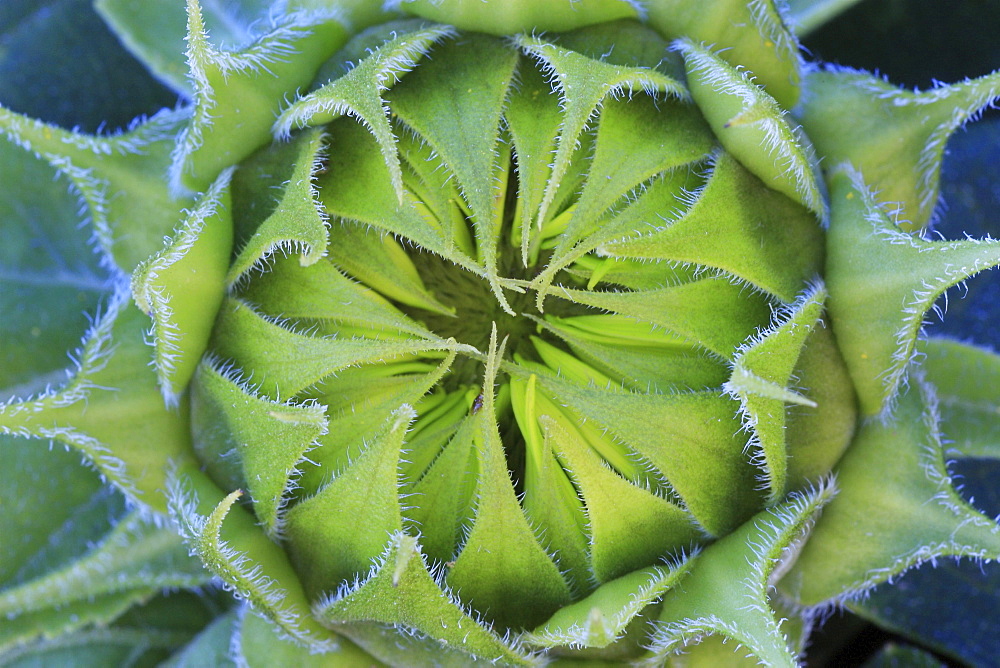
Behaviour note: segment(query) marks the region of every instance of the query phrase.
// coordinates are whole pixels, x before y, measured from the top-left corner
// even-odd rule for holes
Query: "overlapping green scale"
[[[168,483],[169,513],[179,533],[207,570],[278,628],[281,634],[313,653],[335,651],[341,641],[309,615],[310,603],[286,553],[261,530],[251,512],[236,503],[242,494],[239,489],[225,496],[209,478],[193,467],[174,469]]]
[[[982,514],[956,491],[946,464],[934,389],[922,377],[913,378],[887,417],[869,419],[862,424],[857,437],[837,469],[840,494],[825,511],[822,521],[781,583],[782,589],[803,605],[818,605],[826,601],[843,602],[857,597],[876,584],[888,581],[922,562],[948,556],[962,556],[991,560],[1000,559],[1000,531],[995,520]],[[851,559],[839,559],[831,549],[833,543],[850,552]]]
[[[549,553],[542,547],[536,533],[542,529],[530,525],[513,487],[497,425],[497,408],[493,388],[502,347],[498,349],[494,334],[485,372],[482,407],[477,413],[473,440],[476,450],[477,487],[474,494],[474,508],[467,535],[460,546],[460,552],[450,567],[445,580],[457,591],[462,601],[480,612],[491,623],[500,628],[521,628],[539,623],[572,599],[569,584]]]
[[[153,363],[157,373],[157,381],[168,405],[176,405],[183,390],[189,383],[200,358],[204,354],[211,332],[211,315],[217,312],[224,296],[225,280],[233,236],[230,187],[232,170],[226,170],[219,176],[193,210],[165,242],[164,247],[137,266],[132,277],[132,292],[136,305],[154,321],[151,331],[154,349]]]
[[[760,481],[767,486],[770,503],[775,503],[786,495],[789,455],[786,438],[787,422],[784,408],[785,404],[817,408],[818,404],[800,393],[794,386],[797,382],[793,375],[805,343],[812,331],[819,325],[826,295],[821,286],[810,287],[786,313],[779,314],[774,324],[744,346],[735,356],[730,377],[724,386],[729,394],[740,401],[743,421],[751,435],[751,446],[754,450],[754,460],[761,470]]]
[[[730,358],[744,341],[768,322],[769,308],[766,298],[726,276],[707,275],[701,278],[674,286],[635,291],[562,289],[552,292],[556,296],[601,310],[639,319],[685,337],[690,342],[722,358]]]
[[[213,348],[219,356],[243,369],[252,368],[258,373],[255,382],[260,384],[264,392],[277,398],[290,397],[321,382],[326,376],[359,364],[383,362],[387,359],[434,350],[456,349],[460,344],[435,338],[380,339],[375,337],[330,335],[317,337],[303,331],[298,331],[257,311],[245,301],[229,298],[222,307]]]
[[[761,188],[759,181],[730,154],[722,152],[713,162],[707,181],[691,207],[661,221],[648,217],[646,229],[637,228],[631,236],[601,244],[599,252],[614,257],[666,260],[691,263],[720,270],[737,277],[784,302],[792,302],[804,283],[819,275],[823,262],[822,232],[815,219],[782,194]],[[724,244],[711,243],[720,236],[728,241]],[[801,249],[789,257],[788,248]],[[661,205],[656,210],[661,212],[666,208]]]
[[[282,631],[251,606],[246,604],[235,612],[234,628],[224,635],[226,646],[225,658],[211,665],[225,665],[224,660],[230,660],[235,665],[245,664],[253,665],[262,659],[280,665],[294,665],[306,668],[322,668],[331,664],[352,665],[379,665],[373,662],[371,654],[345,637],[340,637],[335,648],[323,653],[312,652],[309,648],[288,641]],[[205,660],[205,654],[195,654],[196,660]]]
[[[533,665],[538,661],[523,649],[494,634],[456,600],[454,595],[433,576],[415,538],[397,533],[387,542],[385,554],[373,563],[372,572],[364,579],[346,586],[334,596],[316,603],[317,618],[340,629],[365,645],[381,625],[392,626],[403,625],[417,634],[422,643],[415,643],[406,656],[406,662],[436,663],[440,660],[502,662],[508,665]],[[460,651],[457,655],[446,651],[452,646]],[[388,598],[394,603],[388,608],[383,604]]]
[[[631,389],[639,391],[667,391],[721,386],[727,378],[726,366],[723,361],[677,334],[616,314],[574,316],[566,318],[548,317],[540,325],[562,339],[579,358]]]
[[[1000,99],[1000,74],[995,72],[978,78],[922,91],[903,90],[870,73],[840,68],[829,67],[811,72],[805,80],[803,106],[796,112],[817,149],[827,158],[827,169],[843,162],[851,163],[867,184],[879,184],[879,200],[887,211],[895,212],[899,224],[905,231],[919,231],[933,221],[939,202],[940,171],[948,137]]]
[[[176,194],[205,191],[222,170],[242,160],[269,141],[275,113],[283,106],[286,97],[310,82],[321,64],[345,41],[350,33],[342,18],[328,9],[299,10],[287,13],[273,29],[237,51],[221,50],[210,42],[201,3],[197,0],[187,0],[187,56],[190,78],[195,94],[192,122],[186,126],[177,143],[170,168],[170,186]]]
[[[733,67],[721,56],[702,43],[681,38],[674,46],[684,57],[691,93],[720,141],[748,169],[771,187],[800,203],[825,222],[828,216],[827,204],[824,195],[825,185],[820,176],[817,158],[807,136],[787,118],[787,113],[769,93],[755,83],[751,74]]]
[[[421,410],[428,394],[447,372],[454,359],[454,353],[444,360],[418,359],[387,364],[380,370],[383,376],[373,376],[371,369],[349,370],[324,383],[323,388],[310,394],[326,406],[330,421],[330,429],[318,438],[319,448],[311,453],[302,466],[300,484],[304,493],[311,493],[321,487],[330,476],[330,471],[341,471],[365,446],[366,439],[385,421],[386,414],[404,405],[413,405],[422,417],[419,427],[424,428],[435,417]],[[424,449],[414,434],[408,442],[408,453],[402,462],[419,461],[435,457],[438,453],[439,442],[433,442]],[[425,451],[417,452],[418,445]]]
[[[333,129],[330,145],[337,158],[331,160],[328,171],[317,180],[321,201],[330,215],[358,222],[382,233],[396,235],[407,239],[423,248],[449,258],[467,267],[475,267],[474,259],[457,251],[450,227],[435,219],[427,219],[413,204],[413,199],[404,191],[401,202],[389,179],[389,171],[373,138],[364,128],[349,122],[339,124]]]
[[[798,489],[822,476],[833,467],[850,445],[854,435],[858,412],[856,395],[849,379],[848,372],[828,322],[824,320],[813,329],[800,351],[795,372],[795,390],[815,404],[785,404],[785,442],[788,454],[786,460],[789,489]]]
[[[503,104],[512,84],[517,55],[501,39],[482,38],[475,40],[455,40],[441,45],[428,62],[386,97],[394,115],[408,128],[416,133],[454,177],[456,186],[469,209],[477,260],[484,269],[488,281],[495,286],[497,279],[497,246],[503,214],[495,208],[502,207],[505,194],[505,175],[510,164],[499,158],[505,154],[498,144]]]
[[[194,444],[201,460],[207,464],[220,485],[247,488],[254,505],[255,512],[268,534],[277,535],[281,532],[279,512],[295,484],[300,462],[305,453],[316,445],[317,439],[329,429],[323,405],[312,403],[290,404],[270,400],[260,396],[207,361],[198,368],[192,389],[194,398],[193,404],[192,425],[198,436]]]
[[[295,140],[263,149],[243,163],[233,176],[233,196],[240,208],[232,214],[235,224],[233,244],[237,253],[229,266],[226,276],[226,284],[230,289],[245,279],[248,273],[261,270],[263,265],[279,254],[287,255],[298,254],[303,267],[313,264],[326,255],[328,236],[326,216],[317,202],[313,181],[325,155],[325,137],[321,131],[301,132]],[[283,193],[277,199],[274,195],[277,188]],[[271,228],[281,230],[275,235]]]
[[[390,420],[343,469],[335,472],[330,480],[314,494],[295,504],[285,516],[286,531],[293,538],[289,546],[294,560],[303,576],[304,586],[311,595],[330,590],[361,575],[381,552],[387,536],[401,531],[403,521],[399,503],[398,474],[404,435],[416,412],[405,404],[391,415]],[[355,518],[364,518],[363,523],[355,523]]]
[[[648,5],[648,23],[669,39],[688,37],[706,44],[727,45],[723,57],[728,63],[749,69],[773,98],[786,109],[794,108],[799,96],[802,61],[797,40],[790,29],[783,11],[783,4],[772,0],[712,0],[700,3],[690,3],[683,0],[652,0]]]
[[[418,480],[403,488],[408,500],[407,516],[419,530],[421,544],[427,556],[441,563],[453,561],[472,515],[476,482],[477,462],[474,438],[476,422],[470,417],[462,417],[454,423],[454,428],[438,434],[437,442],[431,444],[436,451],[431,463]]]
[[[384,93],[397,81],[414,67],[436,41],[451,33],[445,26],[434,26],[422,31],[398,37],[379,47],[347,74],[308,94],[283,110],[274,125],[275,135],[287,138],[294,129],[324,125],[336,118],[344,115],[356,118],[377,140],[385,162],[390,170],[392,186],[401,197],[402,179],[394,135],[385,111]]]
[[[761,512],[719,541],[707,547],[696,557],[689,577],[665,595],[650,647],[647,665],[658,665],[670,651],[692,644],[709,634],[721,636],[744,647],[752,659],[770,666],[796,666],[798,658],[791,648],[787,633],[770,604],[769,579],[774,571],[786,568],[793,562],[802,539],[809,533],[819,514],[835,495],[832,484],[825,483],[817,487],[790,495],[782,504]]]
[[[634,220],[634,210],[623,205],[622,197],[633,192],[640,200],[655,199],[652,190],[669,198],[682,196],[683,187],[695,187],[688,177],[691,169],[706,158],[714,147],[713,139],[699,114],[688,104],[642,96],[628,102],[612,100],[603,105],[597,124],[592,160],[579,198],[565,214],[569,217],[557,238],[552,258],[534,284],[543,292],[556,273],[616,234],[622,235],[629,231],[624,225],[654,225],[658,215],[669,215],[670,205],[660,207],[645,220]],[[622,208],[630,213],[622,216]]]

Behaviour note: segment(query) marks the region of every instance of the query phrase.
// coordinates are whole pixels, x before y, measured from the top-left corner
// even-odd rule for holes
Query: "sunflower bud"
[[[921,560],[947,554],[1000,557],[996,525],[957,496],[944,465],[933,383],[948,380],[938,365],[927,376],[915,362],[921,318],[945,289],[1000,263],[1000,248],[992,241],[935,242],[905,231],[888,218],[872,187],[888,187],[923,212],[925,191],[913,195],[852,136],[838,143],[837,133],[863,75],[811,71],[797,117],[792,112],[803,75],[796,42],[771,4],[652,2],[648,14],[619,0],[567,3],[402,2],[391,17],[349,2],[338,12],[295,9],[257,42],[234,54],[211,45],[200,3],[188,0],[187,27],[194,105],[136,128],[117,153],[5,112],[0,121],[10,139],[58,166],[94,199],[119,190],[157,195],[156,226],[174,220],[163,244],[133,235],[141,215],[94,209],[109,267],[132,278],[86,338],[79,368],[68,386],[10,402],[0,409],[4,433],[62,440],[83,451],[135,503],[168,513],[194,556],[248,604],[233,643],[244,659],[279,661],[308,649],[351,662],[366,653],[389,664],[445,661],[532,665],[558,655],[660,663],[673,652],[716,652],[703,636],[734,640],[767,665],[794,665],[818,610],[859,595]],[[950,111],[928,146],[955,127],[954,114],[970,115],[997,98],[1000,84],[995,74],[934,95]],[[105,383],[130,390],[150,419],[139,430],[136,413],[106,398]],[[882,121],[907,142],[923,141],[903,116]],[[710,25],[699,14],[729,11],[733,28]],[[860,104],[859,124],[882,119]],[[902,504],[896,526],[887,519],[891,502]]]

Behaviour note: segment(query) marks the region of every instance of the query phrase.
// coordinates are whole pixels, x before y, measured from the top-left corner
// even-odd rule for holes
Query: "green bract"
[[[187,0],[187,79],[181,78],[179,3],[101,0],[99,8],[139,58],[191,100],[111,137],[66,131],[0,108],[0,170],[12,187],[4,227],[11,316],[27,358],[11,359],[0,377],[10,399],[0,407],[2,434],[54,441],[78,450],[134,510],[98,544],[27,573],[22,566],[48,533],[103,500],[94,476],[33,442],[3,441],[16,466],[47,471],[80,511],[57,508],[47,488],[21,491],[33,513],[53,507],[34,529],[4,511],[0,532],[28,537],[6,549],[0,567],[0,608],[10,621],[0,634],[0,650],[15,652],[111,619],[162,589],[220,582],[247,603],[241,613],[222,616],[176,659],[211,651],[248,664],[538,664],[555,657],[661,664],[678,652],[711,666],[734,647],[764,665],[795,665],[814,619],[923,561],[947,555],[998,559],[1000,527],[958,496],[946,467],[937,387],[960,406],[989,402],[956,378],[997,366],[996,355],[967,345],[919,338],[924,317],[945,290],[1000,262],[1000,245],[991,240],[933,241],[922,233],[934,208],[943,146],[952,131],[1000,96],[1000,73],[923,93],[902,91],[866,73],[805,65],[778,6],[770,2],[413,0],[385,12],[366,2],[244,2],[241,15]],[[951,409],[944,430],[972,454],[998,455],[976,435],[997,427],[995,410],[979,433]],[[65,382],[51,378],[75,321],[81,307],[94,315]],[[64,182],[82,199],[98,259],[58,231],[75,219]],[[38,238],[50,240],[49,261],[37,255]]]

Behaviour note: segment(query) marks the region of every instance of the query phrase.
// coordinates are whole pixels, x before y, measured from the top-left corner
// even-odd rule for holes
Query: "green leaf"
[[[44,639],[16,647],[6,652],[0,657],[5,667],[30,668],[53,665],[70,666],[77,668],[103,668],[110,665],[134,665],[157,661],[167,656],[169,651],[181,646],[191,638],[191,633],[179,631],[125,628],[111,626],[85,629],[62,634],[50,639]],[[94,609],[99,608],[103,601],[94,601]],[[73,614],[71,610],[66,609],[69,614]]]
[[[0,384],[3,396],[24,396],[45,390],[46,385],[62,382],[65,377],[61,372],[68,364],[66,353],[77,347],[88,328],[88,314],[97,313],[99,302],[113,290],[107,267],[101,267],[100,257],[88,243],[88,232],[70,224],[79,217],[79,201],[68,190],[66,181],[56,178],[57,173],[49,164],[10,142],[0,139],[0,182],[4,183],[5,196],[0,199],[0,225],[4,242],[0,246],[0,330]]]
[[[938,400],[942,432],[952,449],[961,457],[1000,459],[1000,356],[986,349],[957,341],[941,338],[930,338],[917,345],[923,359],[922,369],[928,381],[934,386]]]
[[[648,262],[615,258],[600,258],[584,254],[574,265],[567,269],[567,273],[579,283],[586,283],[589,290],[603,282],[609,288],[618,286],[636,290],[653,289],[690,282],[700,277],[694,267],[673,264],[666,262]],[[630,216],[630,212],[634,207],[630,207],[615,222]],[[651,184],[650,192],[662,181],[657,180]],[[676,192],[669,195],[672,201],[677,201]],[[637,202],[645,202],[645,198],[640,198]],[[641,208],[649,210],[644,203]]]
[[[684,646],[707,634],[716,634],[738,642],[760,662],[769,666],[796,666],[796,658],[769,602],[770,578],[775,571],[781,572],[790,562],[803,537],[808,534],[819,512],[835,493],[833,484],[825,483],[804,493],[793,493],[782,504],[758,514],[730,534],[693,556],[689,574],[665,595],[659,617],[660,624],[653,634],[650,662],[661,661],[669,653],[682,651]]]
[[[862,414],[873,415],[889,410],[907,373],[926,314],[945,291],[981,271],[1000,265],[1000,242],[993,240],[930,241],[902,232],[885,214],[858,173],[849,167],[840,167],[831,175],[832,219],[829,233],[826,281],[830,295],[829,308],[834,330],[859,396]]]
[[[511,235],[512,245],[520,242],[524,265],[537,264],[542,250],[560,246],[534,284],[547,288],[552,278],[560,269],[593,247],[573,246],[584,230],[592,229],[596,216],[661,163],[684,162],[703,140],[712,141],[699,116],[692,108],[670,100],[657,86],[683,98],[683,89],[671,84],[683,78],[682,70],[667,53],[668,45],[654,30],[633,21],[617,21],[528,41],[526,51],[530,58],[523,59],[518,72],[519,85],[512,93],[506,115],[515,150],[520,194]],[[596,118],[606,113],[600,155],[596,157],[595,136]],[[637,169],[629,170],[621,157],[635,151]],[[589,194],[582,210],[574,205],[585,188]],[[553,163],[551,156],[561,151],[562,155],[560,164]],[[617,98],[628,90],[628,103]],[[648,141],[639,141],[638,135],[649,134]],[[632,96],[641,88],[647,95]],[[614,181],[606,184],[605,171]],[[573,234],[566,229],[572,219]],[[628,114],[633,103],[639,108]]]
[[[522,261],[525,265],[530,261],[529,248],[532,232],[536,227],[535,217],[545,193],[551,169],[548,157],[554,153],[558,138],[562,115],[558,97],[551,94],[552,88],[539,68],[530,63],[521,62],[518,69],[519,85],[511,90],[504,116],[512,143],[518,178],[518,201],[514,229],[520,228],[520,238],[513,238],[514,243],[521,243]]]
[[[240,293],[240,297],[269,311],[279,313],[284,317],[306,322],[325,321],[332,327],[347,325],[368,332],[375,338],[383,334],[386,338],[415,337],[434,339],[434,334],[421,324],[407,316],[377,292],[348,278],[329,262],[323,261],[306,268],[290,258],[282,258],[273,262],[269,271],[255,278]],[[359,250],[355,247],[348,250],[354,252]]]
[[[118,292],[98,318],[73,358],[78,361],[65,384],[0,406],[0,433],[58,442],[78,450],[113,484],[136,504],[147,504],[161,513],[165,508],[163,495],[166,472],[174,463],[188,462],[192,455],[186,405],[178,412],[165,408],[153,371],[148,368],[148,348],[144,342],[147,317],[128,303],[127,286],[120,286]]]
[[[863,664],[864,668],[895,668],[900,665],[914,668],[945,668],[945,664],[932,654],[915,647],[891,643],[882,648],[879,652],[870,658]]]
[[[331,633],[316,623],[309,613],[310,605],[299,579],[282,547],[271,541],[259,528],[249,512],[234,503],[242,493],[238,490],[226,496],[195,467],[173,470],[168,483],[169,510],[176,528],[193,553],[199,558],[207,569],[222,580],[225,585],[280,629],[281,633],[312,652],[330,651],[338,645]]]
[[[529,520],[534,527],[544,528],[543,547],[550,553],[556,555],[557,562],[573,588],[574,595],[593,589],[594,574],[589,564],[587,521],[582,500],[570,477],[570,472],[557,461],[550,432],[542,420],[554,411],[550,409],[551,404],[536,393],[536,377],[530,376],[527,381],[516,377],[510,379],[511,400],[515,418],[525,442],[525,460],[522,505]]]
[[[888,210],[896,210],[900,226],[907,231],[924,229],[931,220],[938,202],[940,170],[947,140],[958,129],[1000,98],[1000,72],[921,92],[902,90],[867,72],[831,68],[810,73],[806,81],[806,92],[799,115],[803,125],[828,166],[849,162],[860,171],[865,182],[878,191],[878,201]]]
[[[568,263],[575,261],[571,269],[591,268],[592,272],[587,282],[588,290],[604,280],[632,287],[632,281],[617,281],[612,278],[616,273],[615,269],[626,266],[647,274],[655,274],[659,268],[660,276],[652,280],[653,285],[661,286],[665,283],[676,283],[693,278],[695,274],[694,268],[672,263],[664,271],[666,263],[635,262],[612,256],[604,251],[602,245],[646,232],[665,222],[665,212],[675,212],[691,207],[692,192],[704,186],[704,178],[695,170],[696,164],[683,168],[668,170],[647,181],[620,200],[618,204],[604,213],[590,234],[570,249],[558,249],[548,265],[534,282],[538,289],[548,289],[548,281]],[[556,220],[563,219],[575,214],[576,209],[572,207],[561,214]],[[669,273],[669,278],[663,277],[663,273]]]
[[[331,242],[329,249],[330,261],[340,269],[388,298],[404,304],[448,316],[454,316],[454,310],[442,304],[426,286],[412,261],[408,256],[403,245],[392,236],[371,228],[345,221],[338,225],[334,225],[330,232]]]
[[[1000,568],[971,561],[955,563],[945,559],[935,563],[926,563],[892,582],[878,586],[862,600],[847,604],[850,610],[864,619],[952,660],[951,665],[989,665],[995,655],[995,616],[1000,588]],[[934,667],[947,665],[934,662]]]
[[[454,174],[429,143],[415,133],[406,129],[401,123],[397,122],[397,145],[404,163],[404,184],[415,200],[414,205],[429,219],[434,220],[451,239],[450,243],[467,256],[474,257],[476,253],[466,214],[468,207]],[[506,154],[507,147],[500,143],[497,150]],[[506,178],[510,175],[499,172],[498,177]]]
[[[669,53],[669,42],[658,31],[642,21],[623,19],[594,24],[555,34],[547,34],[548,38],[559,45],[594,59],[618,65],[658,70],[678,80],[683,80],[683,68],[680,58]]]
[[[530,517],[546,530],[546,541],[580,592],[587,593],[595,586],[649,564],[690,545],[702,538],[687,511],[668,495],[670,489],[660,474],[630,446],[606,431],[604,425],[587,420],[562,399],[539,387],[538,378],[534,373],[525,380],[518,376],[511,377],[511,394],[516,418],[526,443],[524,506]],[[541,340],[533,339],[534,347],[549,369],[519,359],[521,367],[539,367],[543,376],[555,372],[575,383],[609,383],[593,368]],[[544,489],[540,483],[549,483],[552,489]]]
[[[184,9],[181,4],[172,0],[146,0],[142,2],[127,0],[95,0],[94,8],[112,28],[123,43],[155,76],[176,91],[189,98],[193,97],[194,91],[189,80],[184,48],[186,22]],[[235,50],[246,46],[259,37],[258,28],[261,21],[267,19],[268,0],[245,0],[238,4],[206,0],[203,9],[207,29],[218,43],[227,45]]]
[[[859,2],[859,0],[788,0],[787,4],[788,12],[788,22],[798,36],[802,37],[810,33],[849,8]]]
[[[470,665],[492,665],[488,660],[477,660],[458,646],[445,646],[433,637],[417,633],[407,634],[400,634],[395,626],[373,622],[360,622],[336,626],[338,633],[349,639],[363,649],[372,657],[365,665],[377,660],[388,666],[406,665],[416,668],[464,668]],[[529,665],[538,665],[541,660],[537,660]]]
[[[354,665],[369,668],[378,668],[382,665],[365,652],[345,638],[338,637],[336,647],[330,651],[319,654],[313,653],[283,636],[281,630],[246,606],[241,612],[238,629],[234,638],[227,640],[226,649],[232,651],[238,659],[238,665],[255,665],[294,666],[305,668],[322,668],[339,665],[348,666]],[[216,664],[211,664],[204,668],[211,668]]]
[[[177,535],[171,529],[157,528],[134,512],[119,523],[97,546],[81,557],[31,580],[0,591],[0,613],[6,620],[0,636],[0,647],[8,648],[39,637],[48,638],[92,624],[108,622],[134,603],[146,599],[160,589],[175,587],[195,587],[205,585],[210,577],[197,560],[190,557]]]
[[[132,57],[92,7],[92,0],[6,0],[0,10],[0,96],[3,104],[24,114],[67,128],[79,128],[89,132],[101,132],[106,129],[127,127],[135,117],[177,104],[176,94],[156,83],[143,66]]]
[[[781,589],[806,606],[854,600],[874,586],[891,579],[922,562],[948,556],[963,556],[995,560],[1000,558],[1000,525],[970,506],[955,490],[944,459],[932,388],[918,376],[910,379],[909,386],[890,415],[866,419],[836,470],[840,494],[829,506],[794,565],[781,581]]]
[[[156,587],[141,590],[104,594],[81,601],[75,601],[50,610],[32,611],[6,621],[0,633],[0,648],[4,655],[11,654],[16,658],[22,654],[48,650],[53,642],[57,644],[63,641],[73,642],[75,636],[82,631],[83,638],[76,638],[79,644],[88,644],[94,639],[84,630],[91,626],[106,626],[139,601],[150,598],[156,594]],[[94,648],[99,656],[104,655],[107,648]],[[135,634],[130,634],[132,642],[136,641]]]
[[[202,631],[219,611],[219,603],[210,595],[185,591],[157,595],[146,602],[133,606],[107,625],[95,626],[22,645],[3,654],[2,661],[5,666],[67,665],[97,668],[110,665],[155,665],[170,657],[171,652],[180,651]]]
[[[236,611],[229,611],[216,617],[211,623],[186,645],[172,655],[170,659],[160,664],[161,668],[233,668],[237,665],[231,656],[232,636],[240,625]]]
[[[0,587],[16,586],[61,566],[84,553],[95,539],[110,530],[110,523],[123,513],[123,498],[107,487],[102,488],[99,475],[84,465],[78,452],[65,448],[47,448],[38,443],[3,435],[0,440],[4,460],[11,474],[4,477],[0,490],[0,506],[6,511],[0,514],[0,534],[8,538],[0,543]]]
[[[171,233],[191,200],[170,196],[162,174],[167,167],[175,133],[189,116],[185,110],[164,110],[118,134],[102,136],[67,130],[32,119],[0,107],[0,130],[9,140],[45,160],[70,181],[85,203],[89,221],[101,249],[122,271],[131,272],[137,264],[162,247],[164,237]]]
[[[684,38],[675,41],[675,48],[684,55],[690,92],[722,145],[764,183],[806,207],[824,224],[828,217],[824,183],[819,173],[818,160],[806,135],[789,122],[786,112],[769,93],[756,84],[750,74],[731,65],[704,44]]]
[[[692,105],[673,100],[658,100],[648,95],[639,95],[629,99],[610,99],[602,105],[597,123],[594,151],[587,178],[566,229],[560,237],[553,261],[581,239],[595,231],[597,221],[612,205],[656,175],[701,161],[707,156],[714,146],[714,140],[703,120]]]
[[[816,405],[786,404],[785,411],[788,489],[802,489],[829,472],[852,442],[858,415],[857,401],[848,372],[829,325],[825,323],[813,329],[799,355],[795,370],[796,386],[801,394]]]
[[[191,588],[205,584],[209,577],[196,560],[191,559],[173,531],[163,527],[158,527],[134,510],[120,520],[98,544],[84,554],[32,579],[4,589],[0,595],[0,613],[8,619],[24,614],[62,606],[110,593],[123,593],[135,590],[157,589],[174,587]]]

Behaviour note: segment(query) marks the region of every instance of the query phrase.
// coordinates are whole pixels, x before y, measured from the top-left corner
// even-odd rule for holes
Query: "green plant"
[[[922,235],[934,211],[943,145],[952,132],[1000,96],[1000,73],[924,92],[906,92],[866,73],[805,65],[780,11],[770,2],[619,2],[404,2],[390,12],[365,2],[242,3],[236,14],[188,0],[185,20],[174,2],[97,4],[138,58],[192,101],[109,137],[72,132],[0,108],[8,216],[13,308],[0,425],[6,435],[56,441],[77,450],[126,501],[130,513],[90,552],[80,548],[124,503],[64,456],[5,441],[18,465],[52,477],[33,486],[15,478],[4,492],[34,516],[4,511],[4,534],[29,537],[9,550],[0,607],[11,621],[0,640],[17,656],[38,638],[72,642],[167,588],[197,588],[216,578],[248,603],[243,612],[221,615],[187,652],[228,649],[247,662],[339,661],[536,663],[547,659],[663,662],[679,651],[708,664],[739,646],[757,662],[786,666],[798,660],[815,617],[924,561],[950,555],[995,560],[1000,552],[1000,528],[957,494],[946,466],[938,401],[946,400],[945,431],[964,429],[963,454],[997,456],[988,427],[968,428],[994,402],[997,356],[973,346],[919,336],[924,317],[945,290],[1000,262],[1000,246],[992,240],[932,241]],[[78,295],[94,317],[67,381],[55,385],[50,373],[75,336]],[[82,200],[97,259],[59,229],[77,218],[54,169]],[[42,568],[20,565],[59,525],[92,529],[54,542]],[[212,21],[238,45],[227,51],[208,39]]]

